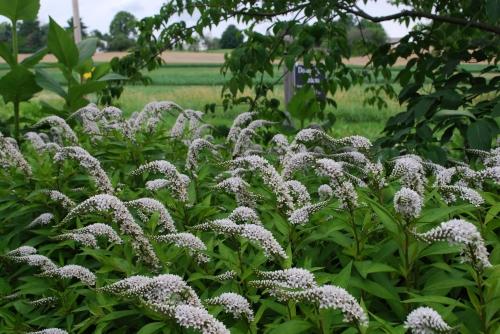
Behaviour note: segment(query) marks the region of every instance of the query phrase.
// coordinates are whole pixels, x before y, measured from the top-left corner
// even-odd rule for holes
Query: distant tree
[[[19,51],[22,53],[31,53],[35,52],[41,48],[46,45],[47,39],[48,29],[42,29],[38,20],[32,21],[23,21],[18,25]]]
[[[220,43],[220,47],[224,49],[233,49],[239,47],[243,42],[244,37],[240,30],[234,25],[229,25],[223,33],[221,37]]]
[[[205,48],[208,50],[220,49],[220,38],[217,38],[209,36],[203,36],[202,38],[202,42]]]
[[[370,53],[387,42],[387,35],[384,29],[380,23],[373,22],[363,19],[358,24],[350,25],[347,31],[347,36],[352,55],[356,56],[359,55],[365,55]]]
[[[89,37],[88,30],[88,26],[86,26],[81,17],[80,19],[80,23],[82,35],[83,40],[84,39],[88,37]],[[73,21],[73,17],[72,17],[67,20],[67,25],[66,29],[72,31],[73,33],[74,26]]]
[[[12,27],[11,29],[11,24],[7,22],[4,22],[0,23],[0,42],[10,42],[11,38],[11,33]]]
[[[109,31],[108,48],[109,51],[124,51],[132,47],[135,43],[136,33],[137,33],[136,28],[137,20],[134,15],[128,12],[124,11],[119,11],[115,16],[112,21],[110,25]]]
[[[94,37],[98,39],[97,48],[101,50],[107,49],[106,48],[107,44],[110,38],[108,34],[104,34],[100,31],[96,29],[92,31],[91,31],[89,35],[89,37]]]

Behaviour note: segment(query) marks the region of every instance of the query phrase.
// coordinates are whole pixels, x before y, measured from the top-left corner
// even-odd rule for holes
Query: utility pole
[[[73,25],[74,39],[76,44],[80,43],[82,39],[81,24],[80,16],[79,11],[79,7],[78,0],[72,0],[73,12]]]

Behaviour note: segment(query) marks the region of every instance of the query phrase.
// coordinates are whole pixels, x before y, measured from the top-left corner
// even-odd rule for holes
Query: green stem
[[[19,141],[20,129],[20,103],[19,101],[15,101],[13,102],[14,106],[14,121],[15,125],[14,134],[16,141]]]
[[[355,250],[355,259],[358,259],[358,257],[360,254],[360,242],[357,229],[355,223],[354,213],[351,207],[349,205],[349,213],[350,217],[351,227],[353,231],[353,237],[354,235],[356,249]]]
[[[12,27],[12,51],[15,64],[19,63],[18,62],[18,43],[17,26],[17,22],[13,22]]]

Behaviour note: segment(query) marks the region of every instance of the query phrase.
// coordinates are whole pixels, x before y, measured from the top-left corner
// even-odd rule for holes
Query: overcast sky
[[[80,14],[85,24],[89,27],[89,31],[97,29],[103,32],[107,32],[111,21],[114,15],[119,11],[123,10],[132,12],[138,19],[158,13],[161,6],[167,0],[80,0]],[[60,24],[66,24],[67,19],[72,15],[72,0],[41,0],[41,6],[39,18],[42,23],[48,22],[49,15],[53,18]],[[369,13],[376,16],[387,15],[398,11],[398,8],[388,4],[386,0],[379,0],[378,2],[370,1],[365,7],[360,0],[360,6],[364,8]],[[403,36],[408,32],[408,28],[397,23],[391,22],[384,22],[383,25],[389,37],[399,37]],[[210,35],[216,37],[221,35],[227,24],[222,24],[218,27],[211,30]],[[258,30],[266,30],[263,26]],[[4,21],[3,16],[1,21]]]

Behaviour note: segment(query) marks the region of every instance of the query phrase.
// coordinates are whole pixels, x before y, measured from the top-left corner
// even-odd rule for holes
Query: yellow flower
[[[91,79],[92,77],[92,72],[87,72],[83,74],[83,78],[86,80]]]

